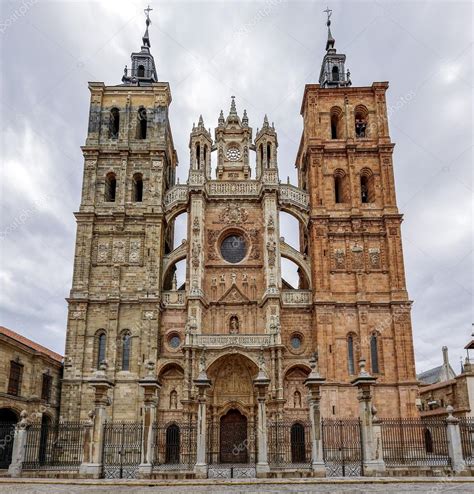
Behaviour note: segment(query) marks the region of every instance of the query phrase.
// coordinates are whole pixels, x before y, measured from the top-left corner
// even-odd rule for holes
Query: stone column
[[[206,456],[207,450],[207,431],[206,408],[206,390],[210,387],[211,383],[206,374],[206,365],[205,348],[201,352],[200,368],[200,372],[197,379],[193,380],[198,392],[198,412],[197,435],[197,456],[194,471],[197,478],[207,478],[207,460]]]
[[[321,391],[321,386],[324,384],[325,380],[319,373],[317,366],[317,353],[314,353],[310,361],[312,371],[304,383],[309,392],[309,400],[310,416],[312,436],[312,468],[313,476],[318,477],[326,477],[326,472],[323,454],[322,427],[322,421],[320,409]]]
[[[364,472],[365,476],[377,476],[385,473],[385,464],[380,453],[381,444],[377,444],[377,440],[374,432],[378,431],[379,425],[376,420],[376,430],[374,431],[374,426],[373,421],[375,414],[375,409],[372,404],[372,388],[377,380],[365,370],[366,361],[362,358],[359,362],[360,369],[359,374],[352,382],[352,385],[357,386],[359,391],[358,397],[359,403],[359,414],[361,422],[361,430],[362,448]],[[378,439],[380,442],[380,434],[378,434]]]
[[[256,477],[267,477],[270,470],[267,453],[267,428],[266,405],[266,401],[270,380],[267,375],[265,370],[264,357],[262,348],[259,360],[259,373],[254,380],[254,385],[257,391],[258,411],[257,431],[258,449],[258,457],[256,467]]]
[[[107,407],[111,405],[111,400],[107,392],[114,386],[112,382],[108,380],[106,372],[107,366],[106,362],[101,362],[100,369],[95,372],[94,376],[88,383],[93,387],[95,392],[94,401],[94,409],[88,414],[93,422],[90,437],[90,442],[86,445],[87,441],[85,441],[85,456],[79,470],[79,476],[83,478],[100,478],[102,471],[102,457],[104,437],[104,428],[107,417]]]
[[[463,457],[459,420],[452,415],[454,409],[450,404],[446,409],[448,416],[446,420],[447,428],[448,451],[451,461],[451,466],[455,474],[466,473],[466,465]]]
[[[27,410],[23,410],[20,415],[20,421],[16,424],[14,434],[13,440],[12,459],[8,469],[8,475],[11,477],[21,477],[22,468],[22,464],[24,460],[27,435],[27,429],[29,425]]]
[[[151,361],[147,362],[148,375],[143,379],[139,381],[139,386],[143,388],[144,394],[144,408],[141,463],[139,466],[139,478],[150,478],[152,473],[154,454],[154,430],[153,428],[156,423],[158,400],[159,402],[159,391],[161,386],[154,376],[155,364]]]

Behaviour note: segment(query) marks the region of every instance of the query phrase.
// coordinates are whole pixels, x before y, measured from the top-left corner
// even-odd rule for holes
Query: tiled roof
[[[433,384],[439,381],[439,376],[442,366],[437,366],[439,367],[436,367],[421,373],[417,375],[417,379],[423,383],[424,384]]]
[[[17,333],[7,328],[0,326],[0,335],[2,334],[26,346],[55,360],[60,363],[63,361],[63,356]]]

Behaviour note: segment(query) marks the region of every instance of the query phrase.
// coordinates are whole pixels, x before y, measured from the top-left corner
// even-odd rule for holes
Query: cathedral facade
[[[306,84],[301,109],[304,125],[297,157],[298,186],[279,181],[277,131],[267,118],[255,133],[245,111],[239,111],[232,96],[229,111],[220,113],[213,134],[205,127],[202,117],[192,128],[189,141],[188,179],[184,185],[176,182],[177,157],[169,117],[171,94],[170,84],[159,81],[151,50],[147,26],[140,52],[132,53],[131,69],[126,68],[120,85],[108,86],[100,82],[90,82],[91,101],[87,139],[82,149],[84,157],[82,196],[77,218],[77,234],[72,287],[70,294],[65,363],[60,415],[65,420],[85,420],[94,405],[94,391],[89,384],[101,374],[109,384],[106,411],[109,421],[140,421],[144,415],[143,379],[152,377],[157,383],[156,423],[182,422],[197,415],[199,400],[199,376],[203,371],[209,381],[206,396],[207,422],[215,426],[246,427],[249,431],[258,423],[258,392],[254,381],[261,370],[269,380],[265,392],[267,416],[306,421],[309,409],[306,385],[311,355],[317,354],[320,373],[326,380],[322,390],[321,411],[323,418],[358,417],[357,389],[350,383],[359,372],[359,360],[365,360],[368,371],[375,377],[374,402],[380,417],[414,417],[417,392],[409,301],[406,289],[400,227],[402,219],[396,204],[391,142],[387,119],[386,82],[376,82],[366,87],[354,87],[345,68],[345,55],[336,52],[330,29],[318,84]],[[289,245],[280,234],[280,212],[291,214],[299,223],[299,250]],[[281,258],[289,259],[298,266],[299,284],[293,287],[282,278]],[[187,238],[177,245],[173,244],[175,218],[187,213]],[[176,265],[185,259],[185,283],[177,285]],[[217,169],[211,169],[211,153],[216,155]],[[251,153],[256,155],[256,170],[251,169]]]

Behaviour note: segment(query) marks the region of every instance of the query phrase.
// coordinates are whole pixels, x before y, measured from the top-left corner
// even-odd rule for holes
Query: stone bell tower
[[[345,70],[345,55],[336,53],[335,42],[330,29],[330,11],[328,11],[328,38],[319,83],[306,85],[301,110],[304,121],[304,128],[296,163],[300,187],[309,193],[310,211],[308,252],[312,259],[313,311],[313,329],[320,358],[321,371],[329,381],[322,401],[325,416],[343,415],[354,397],[348,383],[357,370],[357,361],[361,358],[367,359],[370,371],[377,379],[375,402],[381,416],[415,416],[416,382],[410,312],[411,305],[406,288],[401,238],[402,216],[397,209],[393,167],[393,145],[389,134],[386,103],[387,82],[376,82],[368,87],[353,87]]]
[[[174,184],[177,161],[168,115],[171,96],[169,84],[158,80],[148,32],[150,22],[148,9],[141,51],[131,54],[131,70],[125,70],[121,85],[106,85],[101,82],[90,82],[89,87],[91,94],[89,123],[86,142],[82,149],[84,157],[84,171],[81,204],[76,215],[77,225],[76,245],[72,286],[68,300],[69,308],[64,376],[62,394],[61,415],[68,420],[85,419],[92,406],[93,395],[88,383],[96,371],[103,366],[111,384],[109,418],[116,420],[140,418],[141,410],[139,380],[146,375],[145,364],[148,360],[156,362],[158,354],[162,260],[169,243],[170,231],[166,226],[163,210],[163,198]]]

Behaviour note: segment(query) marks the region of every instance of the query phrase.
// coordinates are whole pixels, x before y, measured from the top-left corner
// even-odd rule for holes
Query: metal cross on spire
[[[146,9],[144,9],[145,14],[147,19],[147,24],[151,23],[150,16],[150,12],[154,9],[150,8],[150,5],[148,5]]]
[[[330,19],[332,14],[332,9],[328,9],[330,8],[328,7],[322,12],[325,12],[327,15],[327,25],[329,26],[331,23]]]

